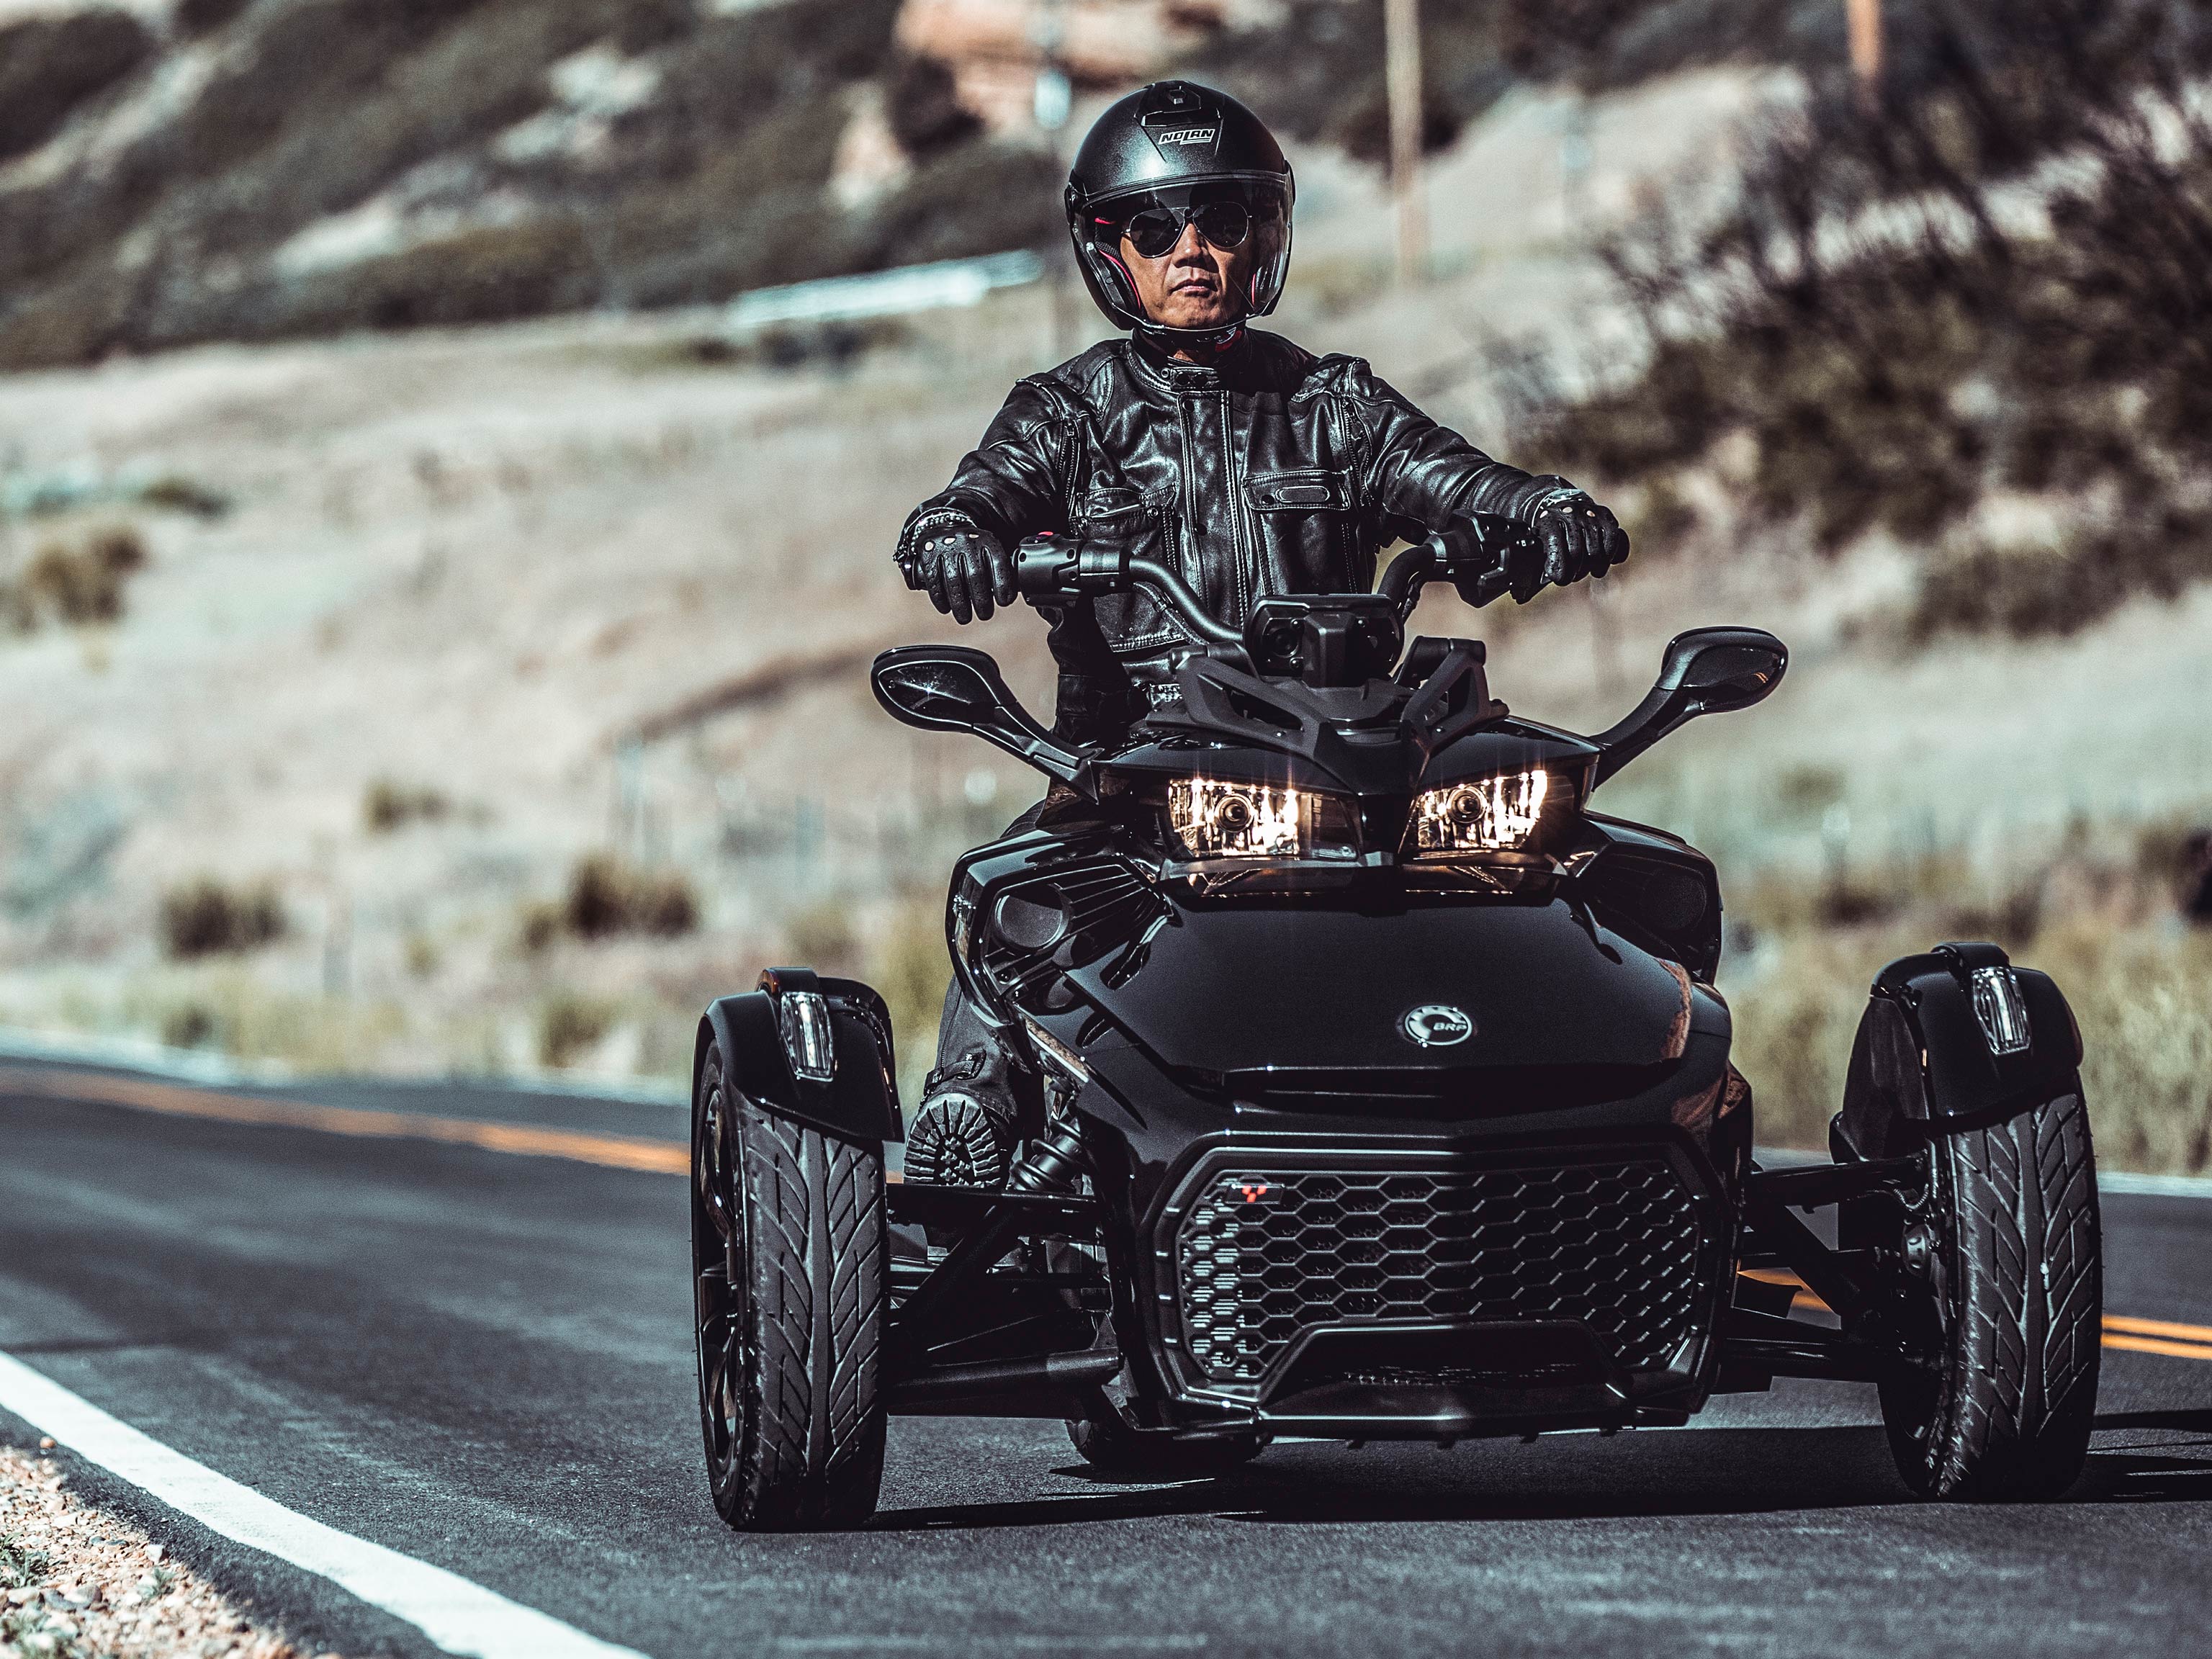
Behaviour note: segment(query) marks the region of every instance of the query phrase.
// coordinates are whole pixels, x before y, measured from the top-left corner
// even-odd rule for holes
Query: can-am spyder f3
[[[866,985],[784,967],[705,1012],[695,1059],[692,1232],[701,1408],[714,1501],[734,1527],[854,1525],[878,1501],[888,1413],[1060,1417],[1085,1458],[1128,1472],[1219,1472],[1279,1437],[1431,1439],[1683,1423],[1716,1393],[1764,1389],[1776,1375],[1873,1381],[1905,1480],[1931,1497],[2032,1498],[2063,1491],[2083,1465],[2099,1370],[2100,1240],[2076,1025],[2057,986],[1987,944],[1948,944],[1889,964],[1873,982],[1824,1164],[1756,1166],[1750,1089],[1729,1064],[1730,1011],[1711,985],[1723,939],[1714,867],[1679,838],[1590,811],[1594,789],[1687,720],[1759,702],[1785,671],[1782,642],[1755,629],[1701,629],[1673,640],[1652,691],[1616,726],[1589,738],[1512,715],[1489,694],[1480,642],[1401,635],[1423,583],[1446,579],[1478,604],[1504,587],[1501,550],[1523,530],[1493,519],[1475,553],[1434,539],[1399,556],[1376,594],[1264,598],[1241,633],[1212,621],[1175,572],[1125,551],[1039,539],[1019,551],[1019,586],[1033,601],[1143,591],[1194,640],[1170,696],[1110,751],[1065,747],[1018,705],[988,655],[950,645],[890,650],[872,668],[878,700],[909,726],[971,732],[1036,766],[1053,784],[1037,827],[965,854],[954,872],[946,920],[954,974],[1014,1054],[1023,1149],[1003,1189],[885,1182],[884,1145],[903,1135],[885,1004]],[[1795,1213],[1838,1206],[1834,1247]]]

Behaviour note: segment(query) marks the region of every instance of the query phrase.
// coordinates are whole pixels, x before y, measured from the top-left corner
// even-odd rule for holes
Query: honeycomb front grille
[[[1366,1321],[1581,1321],[1626,1370],[1663,1367],[1694,1328],[1700,1233],[1692,1196],[1667,1162],[1656,1158],[1531,1167],[1420,1170],[1236,1165],[1203,1177],[1188,1196],[1173,1243],[1184,1340],[1190,1358],[1212,1385],[1243,1389],[1256,1383],[1297,1333],[1311,1326]]]

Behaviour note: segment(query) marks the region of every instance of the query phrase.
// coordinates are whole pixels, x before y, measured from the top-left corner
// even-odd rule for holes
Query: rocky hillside
[[[1381,0],[0,0],[0,368],[58,365],[216,338],[261,339],[599,309],[633,310],[713,301],[758,285],[1036,244],[1056,234],[1054,148],[1034,120],[1039,68],[1065,71],[1080,121],[1095,101],[1179,65],[1234,88],[1292,136],[1376,159],[1384,127]],[[1745,0],[1594,0],[1570,8],[1515,0],[1497,8],[1431,4],[1427,27],[1428,138],[1440,148],[1518,81],[1532,76],[1614,86],[1720,57],[1835,56],[1839,29],[1827,0],[1772,8]]]
[[[951,95],[949,71],[899,44],[896,0],[734,8],[653,0],[182,0],[173,12],[145,16],[108,6],[30,15],[0,34],[0,363],[29,367],[214,337],[246,338],[712,300],[764,283],[1022,245],[1049,228],[1050,194],[1041,154],[992,139]],[[855,122],[887,135],[888,151],[861,168],[867,211],[833,187]]]

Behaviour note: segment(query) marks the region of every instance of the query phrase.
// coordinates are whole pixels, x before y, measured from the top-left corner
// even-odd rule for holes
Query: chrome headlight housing
[[[1289,786],[1194,776],[1169,782],[1167,809],[1169,826],[1180,853],[1192,860],[1311,861],[1356,862],[1359,856],[1357,811],[1352,802],[1338,795]]]
[[[1572,783],[1541,766],[1470,780],[1420,792],[1412,800],[1402,855],[1409,860],[1443,860],[1531,852],[1540,832],[1575,812]]]

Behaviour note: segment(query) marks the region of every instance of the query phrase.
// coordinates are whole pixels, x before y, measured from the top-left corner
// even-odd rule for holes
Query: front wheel
[[[2081,1096],[2069,1092],[1994,1127],[1937,1137],[1926,1153],[1923,1189],[1901,1206],[1888,1206],[1873,1228],[1846,1217],[1846,1242],[1881,1243],[1898,1251],[1907,1268],[1899,1334],[1914,1365],[1881,1384],[1881,1410],[1898,1468],[1916,1492],[1937,1498],[2019,1501],[2057,1497],[2076,1480],[2085,1462],[2094,1413],[2101,1344],[2101,1235],[2089,1125]]]
[[[889,1270],[881,1155],[766,1114],[732,1084],[718,1044],[708,1048],[694,1100],[691,1226],[701,1409],[711,1492],[717,1510],[733,1528],[773,1530],[856,1526],[873,1512],[881,1488],[886,1413],[878,1395]]]

